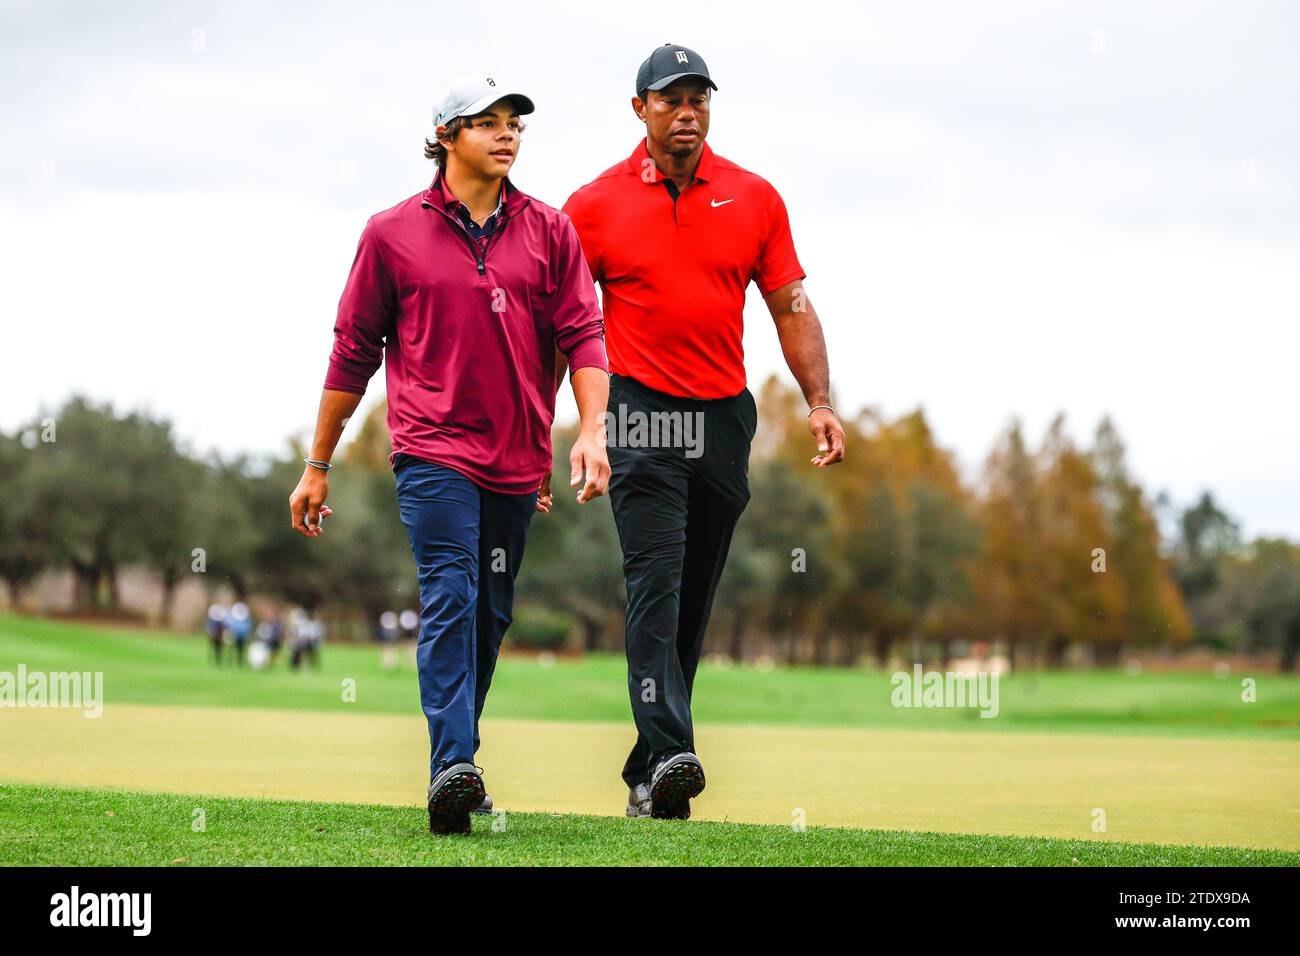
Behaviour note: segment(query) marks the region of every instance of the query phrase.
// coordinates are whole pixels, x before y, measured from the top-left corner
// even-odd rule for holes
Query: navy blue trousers
[[[429,728],[431,777],[449,763],[472,762],[479,745],[478,725],[503,637],[511,623],[515,579],[521,565],[528,528],[535,509],[536,493],[509,496],[483,489],[455,470],[399,453],[394,462],[399,510],[417,564],[421,607],[417,659],[420,698]]]

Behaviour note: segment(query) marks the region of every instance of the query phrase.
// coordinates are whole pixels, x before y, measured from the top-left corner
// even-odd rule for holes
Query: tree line
[[[868,409],[846,422],[846,461],[825,471],[810,467],[811,444],[799,395],[772,377],[758,395],[760,424],[750,466],[752,499],[739,525],[715,603],[707,652],[833,665],[917,659],[941,664],[995,644],[1013,664],[1063,665],[1081,653],[1101,664],[1115,664],[1125,652],[1198,644],[1221,652],[1276,653],[1283,668],[1294,670],[1300,648],[1300,547],[1286,539],[1243,540],[1237,524],[1207,492],[1185,508],[1145,492],[1127,468],[1123,444],[1112,421],[1103,419],[1088,448],[1077,446],[1059,415],[1034,447],[1017,421],[1007,426],[973,480],[964,479],[953,455],[940,446],[921,410],[889,420]],[[125,567],[145,568],[158,578],[163,599],[153,616],[170,624],[176,586],[193,575],[212,595],[259,596],[326,615],[340,632],[369,637],[383,611],[416,606],[415,575],[394,498],[384,406],[375,408],[336,458],[326,535],[309,541],[290,531],[286,500],[302,469],[299,444],[274,457],[194,455],[182,447],[168,421],[75,397],[0,440],[0,574],[16,607],[42,572],[65,569],[73,575],[77,611],[112,612],[120,605],[118,576]],[[549,516],[535,516],[518,588],[513,641],[543,647],[571,643],[589,650],[621,648],[625,599],[617,534],[606,498],[580,507],[566,491],[572,428],[556,428],[556,505]]]

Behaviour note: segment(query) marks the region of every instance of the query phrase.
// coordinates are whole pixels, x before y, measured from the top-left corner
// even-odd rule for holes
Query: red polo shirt
[[[642,140],[632,154],[574,193],[563,207],[577,229],[590,271],[602,287],[606,342],[610,370],[672,395],[717,399],[738,394],[746,385],[742,339],[745,290],[752,279],[764,294],[805,275],[796,256],[784,202],[768,181],[713,153],[705,141],[694,180],[674,199]]]

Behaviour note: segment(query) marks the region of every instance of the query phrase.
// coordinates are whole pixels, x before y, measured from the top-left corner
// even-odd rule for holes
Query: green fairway
[[[973,709],[893,708],[889,674],[867,670],[734,666],[705,662],[700,668],[694,698],[695,719],[707,723],[948,730],[1073,732],[1210,736],[1238,735],[1300,741],[1300,679],[1287,675],[1130,674],[1114,671],[1024,672],[1001,679],[999,716],[985,720]],[[0,616],[0,670],[13,670],[21,661],[31,671],[102,670],[109,702],[313,710],[346,710],[411,715],[419,712],[415,676],[404,650],[402,667],[392,673],[381,669],[378,647],[326,646],[321,672],[290,673],[282,658],[273,672],[211,667],[206,658],[206,642],[199,635],[168,635],[13,616]],[[535,657],[505,655],[499,663],[486,713],[490,717],[576,721],[630,721],[624,662],[618,655],[589,655],[580,659],[560,659],[548,666]],[[1242,702],[1241,678],[1249,676],[1257,681],[1257,701]],[[356,702],[342,703],[339,685],[345,679],[356,680]]]
[[[688,831],[640,830],[620,817],[626,790],[618,774],[633,738],[622,659],[611,654],[547,661],[522,655],[501,659],[483,723],[482,763],[491,793],[517,826],[509,840],[488,828],[481,846],[430,850],[409,821],[427,783],[427,740],[412,666],[384,671],[377,647],[327,646],[320,672],[258,671],[210,665],[203,638],[0,615],[0,671],[102,671],[105,700],[99,717],[66,707],[0,708],[0,778],[15,800],[0,815],[0,843],[15,860],[133,862],[145,851],[186,858],[210,846],[215,861],[297,861],[277,844],[276,828],[325,813],[349,822],[336,838],[314,837],[296,850],[312,862],[349,862],[359,853],[376,862],[433,862],[428,853],[483,854],[475,860],[507,862],[1099,862],[1226,861],[1206,847],[1240,847],[1293,859],[1300,846],[1298,759],[1300,684],[1293,676],[1257,675],[1258,703],[1241,701],[1240,676],[1131,674],[1111,671],[1023,673],[1003,681],[998,717],[981,719],[974,709],[894,708],[889,675],[872,671],[703,665],[695,688],[697,747],[710,775]],[[232,840],[205,843],[143,812],[126,831],[114,816],[49,832],[78,808],[59,794],[83,788],[172,794],[122,796],[124,811],[198,799],[229,809],[221,818]],[[685,841],[702,840],[687,860]],[[807,834],[789,827],[806,820]]]
[[[539,813],[513,813],[476,818],[472,836],[434,837],[425,832],[425,813],[415,808],[251,800],[199,796],[0,785],[0,865],[539,865],[811,865],[1300,866],[1300,853],[1226,848],[811,827],[801,833],[789,827],[685,821],[660,821]]]

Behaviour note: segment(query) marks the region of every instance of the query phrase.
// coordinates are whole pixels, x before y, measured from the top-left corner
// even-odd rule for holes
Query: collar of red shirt
[[[628,160],[629,168],[647,184],[656,185],[662,182],[665,178],[659,170],[649,154],[646,139],[643,137]],[[704,182],[710,181],[714,171],[714,154],[706,140],[702,145],[702,150],[695,174],[695,179]],[[651,177],[645,179],[644,172],[648,167]]]

